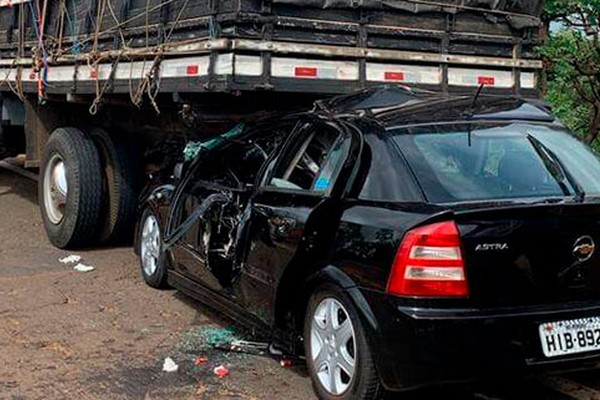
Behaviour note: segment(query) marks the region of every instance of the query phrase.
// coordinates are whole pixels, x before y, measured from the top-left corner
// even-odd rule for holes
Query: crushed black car
[[[498,373],[529,373],[590,368],[600,360],[600,256],[595,244],[600,238],[600,161],[592,150],[572,136],[543,105],[516,98],[485,96],[439,96],[398,88],[383,88],[319,102],[312,111],[237,127],[221,137],[200,145],[196,156],[172,173],[157,176],[145,192],[138,225],[136,249],[140,255],[143,278],[154,288],[175,287],[285,344],[291,353],[304,354],[316,393],[320,399],[375,399],[384,391],[401,391],[432,384],[473,381]]]

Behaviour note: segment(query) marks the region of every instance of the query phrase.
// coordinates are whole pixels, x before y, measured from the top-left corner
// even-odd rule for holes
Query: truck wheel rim
[[[314,313],[311,324],[310,335],[310,356],[309,361],[312,363],[320,384],[329,393],[336,396],[344,394],[349,388],[354,378],[356,367],[356,344],[354,327],[347,311],[340,302],[332,298],[326,298],[319,304]]]
[[[44,175],[44,201],[47,217],[53,224],[58,225],[64,218],[68,192],[68,186],[65,163],[60,155],[54,154],[48,163]]]
[[[147,276],[152,276],[157,271],[160,254],[160,231],[157,219],[154,215],[149,215],[145,220],[142,231],[141,250],[142,260],[142,264],[144,271]]]

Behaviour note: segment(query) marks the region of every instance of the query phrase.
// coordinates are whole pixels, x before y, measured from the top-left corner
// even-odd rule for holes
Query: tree
[[[555,111],[567,124],[570,128],[582,135],[586,142],[593,143],[600,134],[600,0],[548,0],[543,18],[549,42],[540,50],[546,65],[548,98],[555,106]]]

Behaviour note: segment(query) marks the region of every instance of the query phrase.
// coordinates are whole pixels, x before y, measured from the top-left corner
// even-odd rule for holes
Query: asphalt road
[[[213,348],[213,342],[229,334],[246,340],[240,329],[200,304],[174,291],[158,291],[148,288],[139,277],[137,260],[130,248],[96,249],[77,252],[85,265],[95,267],[92,272],[79,272],[58,260],[73,254],[53,248],[45,237],[37,205],[36,182],[0,168],[0,399],[250,399],[315,399],[303,365],[282,368],[277,361],[267,357],[224,352]],[[404,399],[573,399],[599,399],[600,372],[564,377],[548,377],[537,379],[504,379],[493,385],[436,389],[398,396]],[[178,372],[162,372],[165,357],[172,357],[179,367]],[[214,368],[223,364],[231,373],[221,379],[213,373]]]

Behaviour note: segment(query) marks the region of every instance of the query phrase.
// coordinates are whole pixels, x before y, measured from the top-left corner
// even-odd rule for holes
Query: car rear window
[[[430,202],[439,203],[506,199],[574,196],[584,191],[586,195],[600,196],[600,162],[592,150],[562,129],[549,126],[516,123],[498,126],[472,124],[459,126],[455,125],[441,125],[400,130],[392,133],[390,139],[405,156],[418,182]]]

